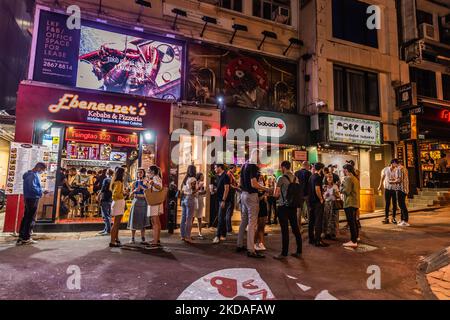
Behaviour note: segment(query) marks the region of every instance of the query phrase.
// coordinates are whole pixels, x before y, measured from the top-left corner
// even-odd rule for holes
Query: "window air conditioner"
[[[434,26],[426,23],[423,23],[419,25],[419,35],[421,39],[426,39],[435,40],[435,31]]]
[[[278,9],[274,11],[273,16],[273,21],[280,23],[287,24],[289,21],[290,12],[289,8],[283,7],[278,7]]]

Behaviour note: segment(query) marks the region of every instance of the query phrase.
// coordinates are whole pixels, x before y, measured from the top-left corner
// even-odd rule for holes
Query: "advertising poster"
[[[49,161],[50,153],[48,148],[44,146],[12,142],[10,149],[10,159],[7,178],[6,194],[23,194],[23,174],[32,169],[38,162],[48,163]],[[47,184],[45,173],[41,177],[41,182],[42,186],[46,186]]]
[[[81,29],[69,30],[66,25],[66,15],[40,10],[39,23],[39,29],[37,33],[34,70],[32,79],[38,81],[96,90],[137,95],[166,100],[179,100],[181,95],[181,87],[183,52],[183,46],[156,37],[148,36],[141,38],[129,34],[125,31],[109,30],[104,30],[105,26],[98,23],[82,21]]]
[[[352,118],[339,116],[329,115],[329,139],[330,141],[369,145],[381,145],[381,126],[380,122],[362,119]]]
[[[33,80],[50,83],[55,83],[63,85],[72,86],[76,85],[76,74],[78,59],[78,47],[80,39],[80,34],[79,30],[71,30],[66,27],[67,16],[61,14],[44,11],[40,11],[39,30],[37,34],[35,61],[33,76]]]
[[[281,112],[297,112],[297,63],[272,58],[241,51],[233,51],[217,47],[192,44],[189,48],[189,55],[187,79],[187,97],[189,101],[197,101],[203,103],[217,103],[218,96],[223,96],[225,105],[229,106],[258,109]]]

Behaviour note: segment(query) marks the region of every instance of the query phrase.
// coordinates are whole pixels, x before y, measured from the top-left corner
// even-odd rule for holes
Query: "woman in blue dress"
[[[141,245],[146,245],[150,244],[145,241],[145,228],[150,226],[149,218],[147,215],[147,203],[145,197],[144,190],[148,188],[145,184],[144,181],[146,174],[144,169],[138,169],[137,176],[137,180],[133,184],[133,191],[134,198],[131,210],[128,225],[128,229],[132,230],[132,235],[131,244],[135,244],[135,235],[137,230],[141,230]]]

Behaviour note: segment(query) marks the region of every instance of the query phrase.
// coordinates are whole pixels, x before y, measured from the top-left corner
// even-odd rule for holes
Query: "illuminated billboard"
[[[137,95],[166,100],[179,100],[181,95],[183,56],[183,44],[172,39],[168,39],[141,33],[137,34],[98,23],[83,20],[81,29],[69,29],[66,25],[67,15],[43,10],[38,10],[38,24],[37,31],[34,36],[32,63],[30,70],[30,76],[32,80],[81,88]]]

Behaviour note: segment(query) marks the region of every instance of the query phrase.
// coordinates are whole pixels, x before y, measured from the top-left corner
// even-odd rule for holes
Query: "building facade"
[[[401,58],[407,65],[402,64],[401,83],[397,89],[398,100],[397,105],[401,115],[399,122],[399,133],[402,141],[397,147],[397,156],[403,158],[410,173],[412,188],[433,187],[448,187],[450,179],[445,166],[445,158],[450,164],[450,128],[449,124],[450,100],[450,2],[441,0],[431,1],[424,0],[414,1],[397,1],[399,21],[399,40]]]
[[[401,80],[401,67],[404,63],[399,60],[396,8],[394,1],[374,0],[359,1],[355,0],[317,0],[305,2],[301,9],[301,36],[305,44],[301,65],[301,110],[311,116],[311,133],[315,144],[310,153],[323,162],[341,167],[347,160],[353,160],[360,172],[361,180],[361,187],[371,194],[379,183],[381,169],[388,164],[393,156],[394,143],[398,142],[397,129],[398,114],[395,107],[395,93],[393,84]],[[376,197],[378,207],[383,203],[381,197]]]

